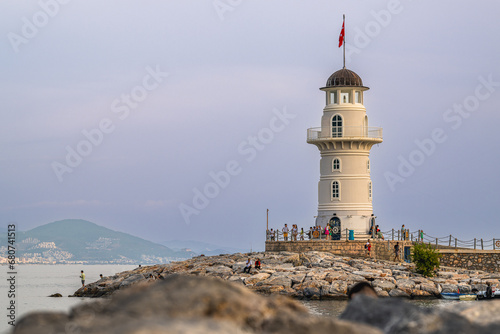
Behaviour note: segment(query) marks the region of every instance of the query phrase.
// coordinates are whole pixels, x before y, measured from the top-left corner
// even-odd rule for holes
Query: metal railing
[[[331,235],[325,233],[324,227],[323,229],[310,231],[310,230],[303,230],[303,234],[300,228],[295,236],[290,228],[290,230],[286,238],[284,234],[281,230],[268,230],[266,233],[266,241],[297,241],[320,240],[330,240],[334,241]],[[370,237],[364,233],[354,232],[353,230],[350,235],[349,229],[345,229],[340,231],[336,236],[340,235],[340,239],[335,239],[340,241],[348,240],[351,235],[354,237],[362,235],[364,237]]]
[[[406,240],[416,242],[423,242],[432,245],[436,248],[449,249],[463,249],[486,250],[500,250],[500,238],[494,238],[487,240],[480,238],[475,238],[467,240],[462,240],[451,235],[440,237],[435,237],[427,234],[420,230],[414,231],[412,232],[406,229],[404,231],[392,229],[391,231],[381,232],[385,239],[394,240]]]
[[[372,238],[377,239],[400,241],[407,241],[428,243],[436,248],[449,249],[500,250],[500,238],[494,238],[487,240],[480,238],[475,238],[468,240],[460,240],[452,235],[441,237],[436,237],[428,235],[421,230],[413,231],[413,232],[408,229],[401,230],[391,229],[389,231],[374,233]],[[296,235],[293,234],[292,229],[289,230],[287,238],[281,230],[266,231],[266,241],[297,241],[320,240],[332,240],[330,235],[325,234],[324,228],[318,230],[313,230],[311,234],[308,230],[298,230]],[[340,241],[349,240],[351,236],[357,237],[362,236],[366,238],[367,234],[355,232],[350,232],[348,229],[340,230]]]
[[[382,128],[378,127],[349,126],[342,126],[338,127],[331,127],[326,130],[328,131],[322,131],[322,127],[312,128],[307,129],[307,141],[313,141],[326,139],[326,140],[330,139],[351,138],[365,138],[382,139],[383,137]]]

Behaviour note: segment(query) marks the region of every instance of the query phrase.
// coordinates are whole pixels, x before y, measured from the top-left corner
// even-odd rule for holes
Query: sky
[[[14,222],[21,231],[57,220],[77,218],[154,241],[195,240],[252,250],[264,248],[267,208],[269,212],[269,227],[280,227],[287,223],[309,228],[317,214],[317,185],[319,178],[319,150],[306,142],[307,127],[319,127],[325,100],[322,88],[330,75],[342,67],[342,49],[337,46],[344,13],[346,17],[346,67],[356,72],[370,89],[363,96],[371,126],[383,127],[384,142],[373,147],[370,154],[374,212],[383,232],[404,224],[411,230],[423,229],[429,235],[439,237],[453,235],[463,240],[499,237],[497,209],[500,203],[499,153],[500,95],[500,3],[494,1],[461,2],[451,1],[303,1],[285,0],[131,1],[7,0],[0,2],[0,82],[2,106],[0,124],[0,218],[4,226]]]

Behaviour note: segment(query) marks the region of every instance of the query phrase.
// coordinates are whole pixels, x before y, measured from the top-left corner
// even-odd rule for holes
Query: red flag
[[[337,46],[341,47],[344,41],[345,32],[344,30],[344,26],[345,22],[343,22],[342,28],[340,33],[339,40],[339,45]]]

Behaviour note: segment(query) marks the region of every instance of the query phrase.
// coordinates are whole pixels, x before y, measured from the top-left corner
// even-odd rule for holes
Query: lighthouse
[[[372,146],[382,142],[382,128],[369,127],[368,117],[364,105],[364,94],[369,88],[363,85],[362,79],[354,72],[344,67],[331,75],[328,79],[325,87],[319,89],[325,92],[326,105],[323,110],[321,121],[321,127],[307,129],[307,142],[316,145],[320,152],[320,178],[318,186],[318,213],[316,219],[316,226],[330,226],[334,232],[333,240],[340,240],[343,231],[352,230],[357,234],[367,235],[374,222],[372,202],[373,198],[373,187],[370,175],[371,166],[369,157]]]

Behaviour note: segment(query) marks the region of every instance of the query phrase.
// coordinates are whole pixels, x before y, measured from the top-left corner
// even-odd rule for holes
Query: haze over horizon
[[[498,133],[500,96],[500,44],[498,39],[500,3],[489,1],[469,3],[417,1],[317,1],[313,3],[294,1],[206,1],[143,3],[127,0],[109,3],[48,0],[18,2],[10,0],[0,3],[1,88],[4,107],[0,124],[0,216],[4,226],[15,221],[21,231],[62,219],[85,219],[102,226],[157,242],[176,239],[207,241],[232,247],[264,249],[266,209],[270,210],[270,227],[279,228],[285,223],[311,227],[318,209],[319,149],[305,142],[307,128],[319,126],[325,99],[320,89],[331,74],[342,67],[342,49],[337,46],[344,13],[346,17],[346,67],[356,72],[370,89],[363,95],[370,126],[382,126],[385,142],[372,148],[370,157],[374,212],[383,231],[405,225],[413,231],[420,228],[437,238],[451,234],[463,239],[500,237],[495,231],[500,183],[496,170],[500,163]]]

